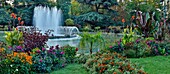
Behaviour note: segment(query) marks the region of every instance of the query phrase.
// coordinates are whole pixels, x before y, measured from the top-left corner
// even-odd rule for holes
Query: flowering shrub
[[[46,35],[42,35],[42,33],[38,32],[32,32],[34,33],[30,32],[24,32],[23,35],[24,40],[24,44],[26,51],[31,51],[33,49],[39,47],[37,48],[41,48],[44,47],[46,43],[48,40],[48,36]]]
[[[108,48],[106,48],[112,52],[116,52],[124,54],[126,56],[131,58],[136,57],[144,57],[148,56],[163,55],[167,55],[168,53],[168,51],[165,46],[162,46],[160,42],[153,40],[155,39],[147,38],[140,38],[142,39],[137,39],[133,41],[125,43],[124,45],[122,42],[122,40],[118,41],[116,45],[112,46],[111,46]]]
[[[76,53],[78,50],[78,48],[72,47],[68,45],[61,48],[62,49],[63,49],[65,53],[64,55],[65,59],[66,57],[67,63],[73,63],[75,58]]]
[[[165,48],[161,48],[161,47],[158,43],[158,41],[152,40],[147,40],[146,42],[147,46],[151,51],[151,55],[162,55],[166,54]]]
[[[2,73],[7,74],[5,73],[14,74],[21,74],[22,73],[26,74],[35,73],[31,71],[32,60],[32,56],[30,56],[26,53],[21,52],[23,53],[14,52],[10,54],[7,54],[6,59],[2,60],[0,63],[0,73]]]
[[[85,68],[91,72],[89,73],[98,74],[129,74],[127,73],[132,74],[146,74],[146,72],[141,69],[141,68],[134,64],[131,64],[130,61],[125,58],[127,57],[124,57],[119,54],[115,53],[105,52],[107,53],[99,53],[95,54],[90,58],[88,59],[84,65]]]
[[[12,21],[12,26],[16,26],[15,27],[18,25],[23,25],[24,23],[24,21],[22,21],[21,17],[18,16],[17,18],[17,15],[15,13],[11,13]],[[16,19],[18,23],[17,24],[15,23]]]
[[[81,64],[85,64],[88,58],[89,60],[90,56],[91,55],[87,55],[81,54],[75,58],[75,62]]]
[[[58,45],[54,48],[53,46],[49,48],[51,49],[47,50],[44,48],[40,48],[42,49],[36,48],[32,50],[34,51],[30,54],[33,55],[33,65],[32,67],[35,72],[40,73],[48,73],[52,71],[52,70],[59,69],[65,66],[65,61],[63,55],[64,55],[64,51],[58,47]]]

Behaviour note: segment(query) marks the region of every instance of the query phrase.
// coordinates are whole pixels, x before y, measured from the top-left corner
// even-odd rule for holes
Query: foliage
[[[9,46],[17,45],[21,45],[23,38],[23,33],[18,31],[15,29],[14,31],[10,32],[5,32],[6,36],[6,41]]]
[[[96,12],[99,12],[99,9],[105,9],[109,10],[109,7],[116,5],[117,5],[117,1],[115,0],[91,0],[93,1],[89,0],[76,0],[81,3],[85,3],[89,5],[91,5],[95,7]]]
[[[34,32],[24,32],[23,34],[24,42],[24,46],[26,51],[31,51],[33,49],[39,47],[37,48],[41,48],[44,47],[46,43],[48,40],[48,35],[42,35],[42,33],[33,31]]]
[[[76,63],[81,64],[85,64],[88,58],[89,60],[90,56],[90,55],[81,54],[78,56],[76,56],[75,61]]]
[[[32,56],[30,56],[26,53],[20,53],[14,52],[12,53],[7,55],[6,58],[7,59],[5,59],[1,61],[0,60],[1,67],[0,68],[0,72],[4,74],[9,73],[11,74],[12,73],[16,74],[21,73],[28,74],[33,73],[35,73],[31,71],[32,60]]]
[[[144,12],[154,11],[158,8],[161,9],[161,7],[160,0],[151,0],[147,1],[137,0],[134,0],[126,2],[126,9],[127,11],[138,10]],[[146,10],[146,8],[147,8],[147,9]]]
[[[76,55],[76,53],[78,50],[78,48],[72,47],[68,45],[61,48],[62,49],[63,49],[65,53],[64,56],[66,58],[66,62],[69,63],[73,63]]]
[[[162,44],[162,43],[157,41],[152,38],[139,38],[134,41],[128,42],[125,44],[122,43],[122,40],[118,41],[116,45],[112,46],[111,46],[108,48],[107,49],[112,52],[116,52],[121,53],[125,56],[132,58],[145,57],[151,56],[162,55],[168,55],[169,52],[166,46],[168,44]]]
[[[79,15],[80,13],[80,3],[75,0],[71,0],[71,4],[70,11],[69,13],[72,15]]]
[[[105,24],[103,23],[108,24],[110,23],[107,23],[111,20],[109,16],[100,14],[96,12],[90,12],[85,14],[84,14],[76,17],[75,19],[75,23],[79,24],[83,24],[84,22],[94,25],[98,25],[102,26],[102,24]]]
[[[0,9],[0,14],[1,12],[0,17],[1,15],[0,19],[0,23],[3,23],[8,24],[8,20],[9,22],[11,20],[9,12],[7,12],[7,9],[3,8],[5,9],[1,8]]]
[[[137,11],[136,26],[137,24],[136,28],[139,33],[144,35],[144,37],[153,37],[154,35],[157,31],[159,26],[158,25],[158,20],[157,22],[153,22],[154,18],[153,20],[154,13],[150,12],[150,14],[148,13],[146,13],[145,18],[144,17],[143,15],[142,17],[142,13],[138,12]],[[144,20],[142,19],[140,18],[143,18],[145,19]]]
[[[66,19],[65,22],[67,26],[73,26],[74,24],[74,20],[70,19]]]
[[[30,55],[33,55],[33,62],[34,60],[33,65],[32,67],[35,72],[40,73],[48,73],[52,71],[53,70],[59,69],[65,66],[65,61],[63,55],[64,55],[64,51],[57,46],[54,48],[53,46],[48,50],[47,50],[44,48],[41,49],[37,48],[34,49],[32,54]]]
[[[123,45],[130,42],[134,41],[135,37],[135,33],[132,29],[132,28],[131,26],[129,30],[129,28],[124,29],[122,41]]]
[[[98,74],[111,74],[128,73],[132,74],[130,73],[138,74],[136,73],[141,74],[146,74],[146,72],[145,72],[138,66],[134,64],[131,64],[129,60],[125,59],[127,58],[120,55],[121,54],[107,52],[105,53],[98,53],[94,54],[91,58],[88,59],[84,65],[85,68],[89,71],[91,72],[89,73]]]
[[[79,35],[82,37],[80,43],[80,47],[82,48],[86,48],[84,47],[88,46],[90,50],[90,54],[92,54],[92,51],[94,47],[93,48],[94,44],[97,44],[98,49],[99,47],[102,48],[104,44],[102,43],[104,43],[104,39],[102,37],[100,32],[99,32],[95,34],[91,34],[87,32],[83,32],[85,33]]]

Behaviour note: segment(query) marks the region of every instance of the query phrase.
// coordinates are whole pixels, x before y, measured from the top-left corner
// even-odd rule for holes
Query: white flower
[[[14,65],[9,65],[12,67]]]
[[[18,69],[15,70],[18,71]]]

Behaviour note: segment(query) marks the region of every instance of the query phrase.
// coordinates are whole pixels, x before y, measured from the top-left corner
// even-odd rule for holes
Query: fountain
[[[77,27],[73,26],[74,27],[62,26],[63,19],[62,21],[62,12],[61,10],[56,8],[56,7],[49,8],[49,7],[38,6],[34,8],[33,24],[34,26],[40,30],[42,31],[40,32],[44,34],[47,31],[52,31],[51,35],[50,33],[50,38],[48,40],[47,45],[50,46],[54,46],[58,44],[58,45],[63,46],[67,45],[74,46],[78,46],[79,42],[81,37],[78,35],[79,31]]]

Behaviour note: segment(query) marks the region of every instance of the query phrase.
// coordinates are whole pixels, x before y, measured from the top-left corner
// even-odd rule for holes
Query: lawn
[[[51,74],[90,74],[83,68],[82,64],[71,64],[62,69],[52,72]]]
[[[142,65],[144,69],[147,73],[152,74],[170,74],[170,56],[157,56],[153,57],[141,58],[129,59],[134,63],[138,63],[141,67]]]
[[[169,74],[170,72],[170,56],[155,56],[155,57],[139,58],[134,58],[131,59],[130,58],[131,62],[136,63],[144,68],[145,71],[149,74]],[[71,64],[69,65],[64,68],[63,69],[52,72],[51,74],[88,74],[88,72],[83,68],[81,64]]]

